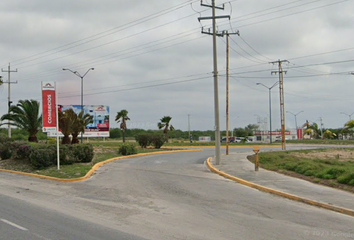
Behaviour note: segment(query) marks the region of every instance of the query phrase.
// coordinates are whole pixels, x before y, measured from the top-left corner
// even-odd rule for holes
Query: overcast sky
[[[60,0],[56,1],[38,0],[0,0],[0,68],[7,72],[9,62],[15,72],[11,73],[11,90],[11,101],[35,99],[41,102],[41,81],[56,82],[60,105],[81,104],[81,79],[62,67],[84,74],[90,68],[96,68],[84,77],[84,105],[109,105],[111,127],[119,127],[114,121],[117,112],[123,109],[128,110],[130,119],[129,128],[157,129],[157,122],[164,116],[171,116],[174,128],[188,130],[188,115],[190,115],[191,130],[214,130],[214,98],[212,36],[201,33],[201,26],[207,31],[211,26],[211,20],[199,22],[197,18],[211,16],[211,8],[201,6],[200,1],[172,0],[165,1],[153,0],[120,0]],[[265,125],[269,128],[269,90],[256,82],[270,87],[278,81],[278,75],[271,75],[272,71],[278,70],[278,66],[268,62],[287,59],[290,63],[283,63],[285,99],[286,120],[286,128],[295,128],[294,114],[298,113],[297,122],[300,127],[306,120],[320,124],[321,117],[325,128],[341,128],[354,111],[354,75],[349,74],[354,71],[354,0],[238,0],[226,2],[216,0],[217,5],[225,4],[225,9],[216,11],[217,15],[231,15],[231,20],[220,18],[217,22],[217,31],[240,32],[240,36],[230,35],[230,128],[243,127],[250,123],[267,120]],[[226,125],[226,77],[226,37],[217,39],[219,82],[220,119],[222,131]],[[272,88],[272,117],[273,129],[280,129],[279,86]],[[7,113],[8,85],[4,83],[0,88],[0,115]],[[8,81],[8,73],[0,72],[4,81]],[[203,4],[211,4],[211,0],[203,0]]]

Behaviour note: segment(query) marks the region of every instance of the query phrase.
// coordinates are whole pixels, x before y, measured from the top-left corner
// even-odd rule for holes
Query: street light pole
[[[84,73],[86,74],[81,75],[79,72],[70,70],[70,69],[63,68],[62,70],[65,71],[66,71],[66,70],[71,72],[77,76],[81,78],[81,111],[83,111],[83,80],[84,78],[90,70],[94,70],[94,68],[90,68]],[[83,142],[83,132],[81,132],[81,145]]]
[[[297,120],[297,115],[305,111],[301,111],[296,114],[293,113],[289,111],[285,111],[288,113],[292,114],[295,118],[295,123],[296,133],[298,129]]]
[[[269,91],[269,110],[270,126],[270,143],[272,143],[272,122],[271,111],[272,113],[271,108],[271,92],[272,88],[273,88],[279,83],[278,81],[274,83],[271,87],[267,87],[267,86],[261,83],[256,83],[256,85],[260,85],[268,89]]]
[[[340,114],[343,114],[348,116],[349,118],[350,121],[351,119],[351,117],[354,113],[354,112],[350,114],[348,114],[344,112],[340,112]]]

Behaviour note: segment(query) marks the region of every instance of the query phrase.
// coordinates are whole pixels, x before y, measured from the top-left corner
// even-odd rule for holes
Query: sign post
[[[59,140],[59,136],[58,132],[59,128],[58,113],[57,96],[56,91],[56,83],[49,83],[51,82],[43,83],[42,81],[42,106],[43,132],[54,132],[56,133],[57,143],[57,169],[60,170]]]
[[[258,154],[260,150],[259,146],[254,146],[253,150],[255,154],[255,171],[258,171],[259,169],[259,156]]]

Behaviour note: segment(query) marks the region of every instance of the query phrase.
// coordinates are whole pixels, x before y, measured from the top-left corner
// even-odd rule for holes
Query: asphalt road
[[[115,239],[143,240],[143,238],[122,232],[97,224],[96,224],[71,217],[56,211],[46,209],[23,201],[0,195],[0,239],[9,240],[17,239],[36,240],[66,240],[70,239],[87,240]]]
[[[244,240],[271,239],[354,239],[354,218],[285,199],[255,190],[225,179],[208,171],[203,162],[214,153],[213,149],[205,149],[201,152],[178,153],[148,156],[113,162],[100,168],[93,177],[84,182],[66,184],[3,173],[0,173],[0,193],[8,197],[0,196],[0,208],[9,209],[5,211],[0,210],[0,218],[14,223],[46,238],[35,238],[36,235],[21,235],[29,234],[3,221],[0,221],[1,239],[53,239],[97,239],[128,239],[133,236],[149,239],[201,239],[219,240],[240,239]],[[232,148],[231,152],[248,152],[251,148]],[[15,228],[13,238],[2,238],[3,230],[7,234],[11,234]]]

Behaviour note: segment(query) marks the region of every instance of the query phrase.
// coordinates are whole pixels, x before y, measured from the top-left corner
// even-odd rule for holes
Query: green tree
[[[40,108],[40,103],[35,100],[20,100],[18,104],[10,106],[9,113],[2,116],[0,121],[8,120],[11,126],[15,126],[21,129],[26,130],[29,136],[27,141],[34,142],[38,142],[37,134],[40,129],[42,125],[42,116],[43,115],[39,114]],[[3,125],[5,124],[0,124]]]
[[[323,138],[326,139],[332,139],[336,137],[337,135],[331,131],[327,129],[323,134]]]
[[[235,136],[240,137],[247,137],[248,135],[247,129],[246,131],[244,128],[235,128],[234,130]]]
[[[110,129],[110,138],[115,139],[115,138],[119,138],[121,137],[120,130],[117,128],[112,128],[114,129]]]
[[[121,125],[120,123],[120,128],[122,131],[123,138],[123,142],[125,142],[125,132],[127,128],[126,120],[127,121],[131,119],[128,116],[128,111],[124,109],[119,112],[118,111],[115,119],[116,120],[118,124],[120,121]]]
[[[350,120],[344,124],[344,129],[343,127],[342,133],[348,136],[349,134],[349,137],[352,137],[353,133],[354,125],[354,120]]]
[[[159,129],[162,129],[163,127],[163,132],[165,136],[165,140],[167,143],[168,139],[168,132],[169,130],[172,131],[174,130],[174,128],[171,124],[170,126],[170,122],[172,118],[173,117],[167,116],[163,116],[165,117],[161,118],[157,125]]]
[[[81,111],[77,116],[76,118],[72,118],[74,119],[71,125],[71,131],[72,139],[71,143],[74,144],[75,144],[79,143],[78,134],[85,131],[85,128],[88,124],[93,123],[93,116],[88,114],[86,114],[84,116],[84,111]]]

